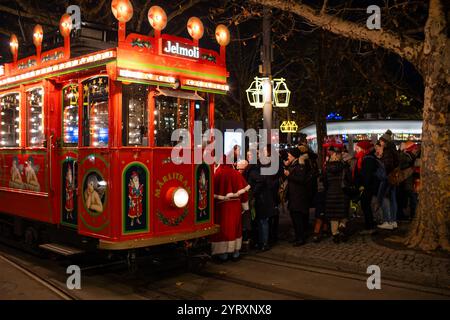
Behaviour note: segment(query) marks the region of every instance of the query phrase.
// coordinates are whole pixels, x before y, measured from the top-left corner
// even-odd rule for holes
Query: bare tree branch
[[[340,35],[356,40],[367,41],[394,52],[415,65],[418,64],[419,55],[422,50],[423,43],[408,37],[404,37],[386,30],[370,30],[364,26],[350,21],[345,20],[335,16],[319,13],[318,15],[315,10],[310,6],[298,3],[292,0],[250,0],[254,3],[272,7],[285,11],[292,12],[312,23],[335,34]]]

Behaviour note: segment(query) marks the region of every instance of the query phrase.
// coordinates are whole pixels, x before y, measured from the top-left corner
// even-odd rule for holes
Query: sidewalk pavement
[[[294,247],[287,240],[294,238],[290,220],[287,216],[280,216],[280,242],[272,247],[269,251],[257,254],[265,257],[287,262],[362,274],[367,274],[367,267],[371,265],[378,265],[381,270],[381,278],[400,281],[434,287],[450,289],[450,255],[444,252],[430,253],[410,249],[401,244],[388,241],[394,235],[406,235],[409,223],[401,223],[397,231],[388,231],[382,230],[372,235],[361,235],[357,233],[351,235],[347,242],[335,244],[330,237],[324,239],[319,243],[313,243],[311,239],[304,245],[300,247]],[[361,223],[356,219],[352,225]]]

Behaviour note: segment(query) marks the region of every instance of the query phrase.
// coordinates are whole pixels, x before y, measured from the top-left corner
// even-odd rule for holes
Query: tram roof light
[[[61,35],[65,38],[69,36],[73,26],[72,21],[72,19],[70,15],[66,13],[66,14],[63,15],[60,20],[60,31]]]
[[[43,30],[42,26],[38,24],[38,25],[35,26],[33,32],[33,42],[36,47],[40,47],[42,45],[43,35]]]
[[[132,3],[128,0],[113,0],[111,4],[111,7],[113,14],[118,21],[122,23],[126,23],[126,22],[130,21],[133,15],[133,8]]]
[[[148,18],[149,22],[153,29],[158,30],[156,31],[161,31],[166,27],[167,23],[167,16],[165,10],[158,6],[153,6],[149,9],[148,14]]]
[[[204,27],[202,21],[197,17],[192,17],[188,20],[187,24],[187,28],[188,32],[190,35],[194,40],[198,40],[202,38],[204,33]]]

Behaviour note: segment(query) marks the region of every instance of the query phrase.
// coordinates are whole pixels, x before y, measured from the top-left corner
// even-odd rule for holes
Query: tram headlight
[[[186,189],[185,189],[181,187],[174,187],[169,190],[168,194],[168,198],[173,206],[178,208],[182,208],[186,207],[189,201],[189,195]]]

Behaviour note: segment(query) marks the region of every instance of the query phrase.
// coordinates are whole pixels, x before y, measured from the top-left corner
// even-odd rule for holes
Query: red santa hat
[[[368,150],[374,147],[373,146],[373,145],[371,141],[367,140],[362,140],[364,141],[359,141],[357,144],[358,147],[364,150]]]
[[[133,171],[131,175],[131,178],[138,177],[139,177],[138,173],[135,171]]]

